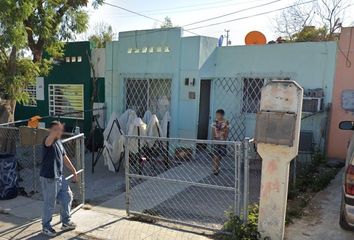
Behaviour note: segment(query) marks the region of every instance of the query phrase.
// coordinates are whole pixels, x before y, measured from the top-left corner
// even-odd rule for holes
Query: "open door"
[[[210,118],[210,102],[211,84],[211,80],[201,80],[200,90],[199,109],[198,130],[197,138],[200,139],[208,139],[209,124]]]

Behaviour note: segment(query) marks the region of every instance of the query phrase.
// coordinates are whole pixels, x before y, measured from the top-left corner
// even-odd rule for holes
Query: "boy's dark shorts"
[[[214,145],[213,148],[213,155],[219,157],[223,157],[227,155],[227,145]]]

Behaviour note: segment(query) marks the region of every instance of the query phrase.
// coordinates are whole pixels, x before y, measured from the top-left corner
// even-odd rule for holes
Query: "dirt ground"
[[[354,232],[348,232],[341,229],[338,223],[339,221],[339,213],[341,198],[341,183],[343,171],[341,171],[326,189],[318,193],[311,201],[305,211],[307,215],[299,219],[295,219],[293,224],[290,224],[286,229],[285,240],[307,240],[309,239],[314,240],[354,240]]]

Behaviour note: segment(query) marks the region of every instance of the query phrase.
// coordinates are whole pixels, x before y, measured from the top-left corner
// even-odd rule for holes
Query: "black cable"
[[[126,11],[139,16],[152,20],[162,23],[164,23],[164,22],[158,19],[148,16],[144,14],[138,13],[140,12],[133,11],[128,9],[114,4],[108,3],[104,1],[103,4],[113,7]],[[182,30],[193,34],[199,36],[199,34],[192,32],[191,31],[182,29]],[[161,30],[160,28],[159,30]]]
[[[226,21],[215,23],[198,27],[194,27],[194,28],[187,29],[189,32],[189,30],[193,30],[203,28],[214,26],[222,24],[236,21],[241,20],[258,16],[264,15],[275,12],[282,10],[284,10],[292,7],[301,5],[311,3],[317,0],[312,0],[310,1],[309,1],[292,5],[286,7],[280,8],[273,10],[265,12],[264,12],[257,14],[247,16],[234,19],[233,19]]]
[[[338,47],[338,48],[340,52],[345,58],[346,62],[346,66],[347,68],[351,68],[352,64],[351,60],[350,59],[350,53],[352,40],[353,34],[353,28],[351,28],[350,33],[349,44],[348,48],[347,53],[343,53],[345,52],[341,49],[339,42],[337,43]]]
[[[278,2],[283,1],[281,0],[274,0],[274,1],[258,5],[251,7],[246,8],[233,12],[232,12],[225,14],[210,18],[206,19],[191,23],[185,25],[182,27],[185,27],[201,23],[208,21],[214,20],[220,18],[226,17],[227,16],[234,15],[234,14],[250,10],[262,7]]]

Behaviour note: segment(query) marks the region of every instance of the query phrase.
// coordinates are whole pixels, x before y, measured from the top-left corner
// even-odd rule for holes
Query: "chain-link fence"
[[[161,220],[214,230],[220,230],[227,219],[227,212],[232,212],[239,216],[247,217],[247,210],[249,194],[253,194],[253,189],[248,189],[248,183],[249,139],[242,142],[231,142],[185,139],[175,139],[131,136],[127,136],[125,156],[126,160],[126,205],[128,214],[139,215],[154,219]]]
[[[40,129],[30,128],[26,126],[14,127],[7,125],[2,125],[0,128],[0,154],[12,155],[17,164],[17,185],[20,194],[36,199],[42,199],[41,188],[39,178],[40,170],[42,159],[42,151],[44,139],[49,132],[45,129]],[[78,171],[80,170],[79,178],[79,182],[75,184],[70,184],[74,195],[74,206],[80,206],[84,201],[84,134],[73,136],[70,134],[66,134],[63,141],[63,145],[71,161]],[[69,172],[65,172],[64,176],[69,176]]]

